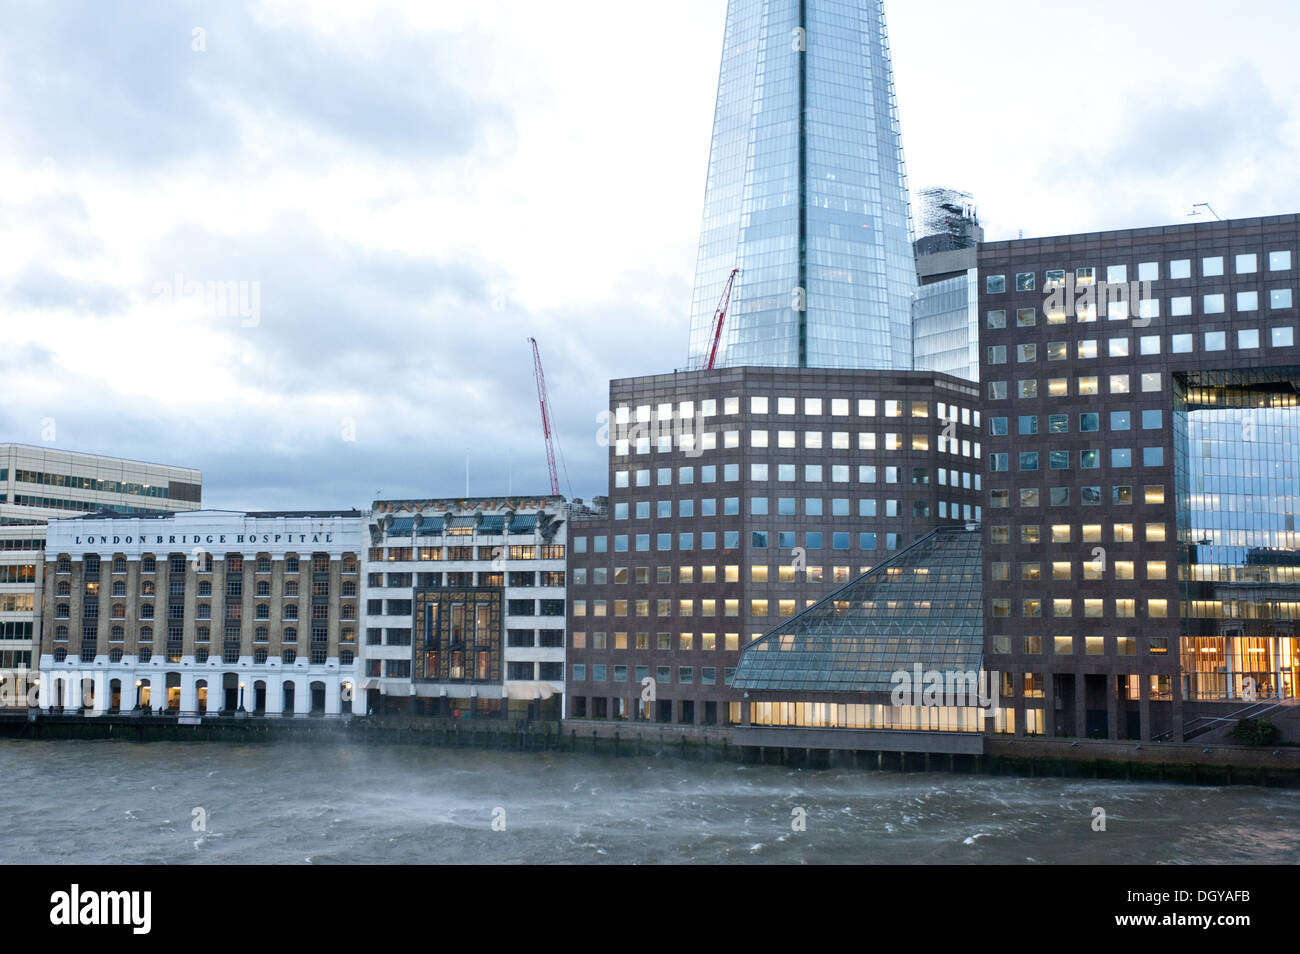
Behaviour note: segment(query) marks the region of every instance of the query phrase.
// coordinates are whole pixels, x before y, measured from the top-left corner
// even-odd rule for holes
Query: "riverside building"
[[[32,670],[39,659],[44,554],[47,520],[82,512],[152,515],[193,510],[200,508],[202,478],[199,470],[14,443],[0,444],[0,707],[26,707]]]
[[[982,437],[977,386],[955,377],[917,372],[813,370],[745,367],[615,380],[610,384],[609,505],[605,516],[579,515],[570,523],[567,718],[709,725],[740,723],[742,694],[730,685],[743,646],[933,530],[980,519]]]
[[[1279,216],[986,243],[979,250],[982,374],[985,456],[985,665],[1013,675],[1014,732],[1123,739],[1179,739],[1211,726],[1214,718],[1243,714],[1296,695],[1300,484],[1300,370],[1296,310],[1300,216]]]
[[[43,573],[39,700],[42,710],[83,711],[90,715],[137,710],[186,718],[244,713],[274,716],[335,715],[351,711],[360,618],[360,563],[363,514],[357,511],[262,512],[198,511],[173,515],[124,517],[94,515],[50,521]]]
[[[363,689],[367,712],[402,712],[435,717],[560,719],[564,708],[565,615],[568,526],[573,514],[595,514],[580,502],[549,496],[527,497],[376,501],[369,514],[364,593]]]

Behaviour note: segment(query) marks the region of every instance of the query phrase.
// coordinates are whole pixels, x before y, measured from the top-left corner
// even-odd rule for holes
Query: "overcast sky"
[[[527,336],[539,338],[572,493],[587,498],[606,491],[596,423],[610,378],[664,372],[685,365],[690,299],[726,0],[413,0],[409,3],[2,0],[0,7],[0,348],[0,439],[52,446],[201,468],[206,506],[241,510],[366,506],[375,497],[461,495],[468,447],[473,495],[547,492],[546,467]],[[1294,60],[1300,6],[1281,2],[886,2],[906,155],[912,188],[938,184],[974,192],[989,239],[1185,222],[1194,202],[1210,202],[1225,218],[1297,211],[1300,79]],[[243,298],[205,302],[192,291],[211,282],[235,283]]]

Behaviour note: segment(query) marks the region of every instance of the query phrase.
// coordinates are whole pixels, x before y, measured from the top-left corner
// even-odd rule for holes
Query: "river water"
[[[0,863],[494,863],[521,864],[573,863],[1300,863],[1300,791],[1249,787],[1196,787],[1086,780],[812,770],[656,758],[616,758],[564,753],[533,754],[400,746],[0,741],[0,771],[6,797],[0,820]],[[1093,831],[1096,808],[1104,809],[1106,831]]]

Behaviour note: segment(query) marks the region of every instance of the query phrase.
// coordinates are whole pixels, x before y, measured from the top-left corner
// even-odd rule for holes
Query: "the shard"
[[[911,302],[916,283],[908,194],[882,0],[729,0],[692,307],[690,359],[699,368],[710,350],[714,312],[733,268],[740,267],[715,366],[906,369],[912,368]]]

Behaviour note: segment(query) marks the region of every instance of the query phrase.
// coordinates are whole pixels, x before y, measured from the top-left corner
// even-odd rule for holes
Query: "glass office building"
[[[1300,646],[1295,625],[1300,613],[1300,539],[1295,516],[1300,509],[1300,404],[1294,385],[1297,368],[1192,375],[1175,383],[1174,438],[1176,449],[1183,619],[1182,650],[1185,694],[1196,701],[1295,698],[1294,666]]]
[[[909,370],[912,366],[911,298],[917,284],[907,187],[882,0],[731,0],[728,8],[692,310],[690,349],[693,366],[700,367],[709,349],[713,315],[732,269],[740,267],[716,365]]]

